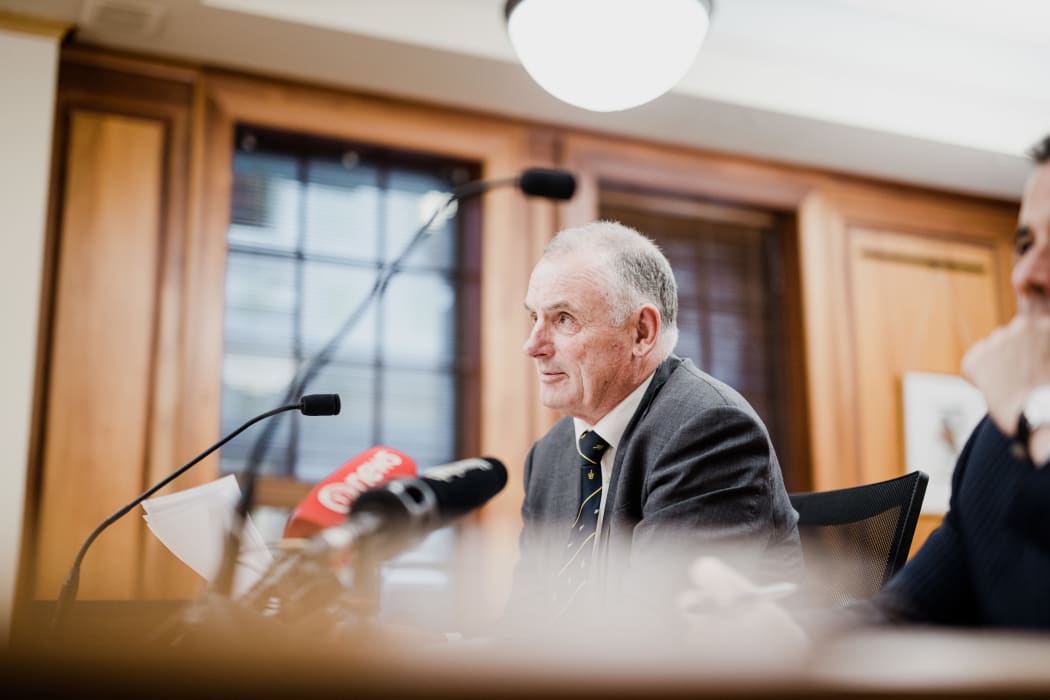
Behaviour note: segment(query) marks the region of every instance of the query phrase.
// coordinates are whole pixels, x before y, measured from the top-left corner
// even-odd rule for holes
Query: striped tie
[[[600,461],[608,443],[595,432],[587,431],[581,435],[577,449],[580,457],[580,478],[579,503],[567,544],[565,562],[559,573],[560,589],[558,600],[563,611],[569,608],[578,592],[586,585],[589,564],[591,560],[601,498],[602,484]]]

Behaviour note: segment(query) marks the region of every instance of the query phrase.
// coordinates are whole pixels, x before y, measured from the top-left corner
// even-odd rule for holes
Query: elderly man
[[[1050,468],[1046,468],[1050,455],[1050,195],[1050,135],[1032,152],[1037,165],[1023,194],[1016,237],[1012,282],[1017,298],[1017,317],[971,349],[963,361],[963,373],[984,393],[989,415],[973,432],[955,467],[949,511],[943,523],[902,570],[873,601],[878,612],[889,620],[979,626],[1050,629]]]
[[[795,513],[788,500],[774,449],[762,420],[736,391],[671,353],[676,343],[677,288],[669,262],[653,242],[619,223],[599,222],[561,232],[551,241],[532,273],[525,302],[532,328],[523,349],[534,362],[543,404],[565,415],[531,450],[525,463],[522,548],[510,604],[557,614],[586,600],[621,605],[628,594],[652,599],[685,578],[687,557],[708,551],[727,557],[756,577],[777,580],[797,575],[801,560]],[[654,573],[666,575],[654,585]]]

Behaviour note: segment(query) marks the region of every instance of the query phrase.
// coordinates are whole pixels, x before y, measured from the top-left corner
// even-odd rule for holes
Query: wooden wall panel
[[[859,436],[855,409],[859,400],[855,392],[855,360],[850,329],[852,315],[849,305],[847,251],[843,218],[821,191],[816,190],[808,195],[798,210],[800,279],[805,368],[811,457],[811,490],[827,490],[861,484],[856,462]]]
[[[932,370],[958,374],[961,356],[972,343],[1009,318],[1014,308],[1009,282],[1011,247],[1016,210],[1013,205],[903,188],[866,186],[855,183],[827,183],[814,192],[800,212],[802,266],[814,490],[841,488],[897,476],[913,468],[904,464],[900,378],[906,371]],[[913,544],[913,552],[940,521],[939,516],[923,516]],[[980,274],[947,271],[942,265],[956,262],[981,268]],[[914,264],[915,260],[936,261],[930,265]]]
[[[1001,282],[998,278],[994,249],[987,244],[952,241],[904,233],[858,229],[850,230],[852,281],[853,332],[856,338],[857,386],[861,432],[859,459],[859,480],[864,483],[891,478],[924,466],[905,463],[901,385],[905,372],[916,371],[958,374],[961,360],[967,349],[997,327]]]
[[[46,597],[54,596],[82,541],[99,522],[144,488],[155,320],[165,131],[162,123],[145,119],[82,111],[74,113],[71,119],[53,334],[54,344],[48,393],[36,595]],[[81,598],[123,598],[135,592],[136,572],[127,562],[139,555],[141,527],[130,519],[114,526],[94,547],[83,568]]]
[[[55,555],[51,543],[64,542],[75,549],[93,526],[202,448],[181,437],[178,412],[184,408],[178,350],[184,331],[179,314],[183,296],[182,243],[186,219],[188,116],[195,71],[75,48],[65,48],[60,69],[49,236],[49,311],[43,316],[48,340],[40,359],[43,378],[37,398],[41,420],[37,430],[40,459],[31,464],[20,601],[53,596],[57,587],[50,582],[68,570],[73,554]],[[123,324],[151,340],[121,343],[115,334],[113,351],[98,369],[110,371],[117,365],[140,376],[134,378],[137,394],[116,401],[118,415],[132,418],[112,440],[115,450],[107,464],[107,481],[92,480],[86,492],[99,514],[74,521],[65,509],[49,506],[56,484],[80,484],[79,461],[54,458],[56,448],[70,454],[85,454],[62,411],[65,382],[107,381],[91,360],[71,368],[67,359],[79,357],[78,338],[69,336],[69,319],[92,318],[101,313],[115,317],[114,332],[124,333]],[[106,580],[123,582],[94,595],[87,580],[82,591],[89,597],[140,597],[186,598],[200,589],[201,580],[148,532],[137,508],[99,538],[84,561],[88,578],[108,546],[121,549],[122,557],[110,557],[104,564]],[[85,114],[106,126],[105,153],[100,155],[82,147]],[[87,415],[113,410],[106,391],[95,391],[86,396],[80,410]],[[121,288],[115,304],[103,293],[84,293],[86,277],[94,284],[107,278]],[[202,474],[190,473],[168,488],[168,493],[200,483]],[[110,128],[114,125],[144,127],[161,140],[144,150],[141,128]],[[149,157],[149,177],[141,177],[143,157]],[[139,214],[149,207],[153,217],[147,224]],[[70,285],[80,288],[81,293],[69,293]]]
[[[963,354],[978,340],[989,334],[1000,322],[999,313],[1004,289],[992,243],[954,241],[911,234],[858,228],[850,230],[853,334],[855,341],[859,427],[858,482],[867,483],[888,479],[918,469],[932,474],[927,497],[950,486],[942,474],[940,481],[929,465],[906,463],[902,383],[905,373],[915,371],[958,374]],[[942,519],[938,515],[925,515],[913,541],[913,552]]]
[[[872,338],[891,329],[897,341],[910,347],[909,330],[900,326],[908,317],[897,309],[902,299],[873,292],[871,271],[891,269],[869,260],[859,267],[854,239],[873,245],[870,231],[884,232],[877,249],[884,256],[960,255],[969,260],[977,248],[985,270],[989,307],[942,306],[962,301],[956,294],[939,293],[932,309],[943,318],[954,318],[953,324],[931,327],[923,341],[929,348],[947,349],[946,354],[957,354],[955,361],[940,357],[942,371],[958,372],[959,344],[976,340],[992,314],[995,326],[1009,318],[1013,305],[1009,284],[1011,246],[1016,209],[1013,205],[905,188],[834,182],[819,186],[800,210],[800,226],[809,395],[814,488],[818,490],[847,487],[872,480],[876,473],[888,476],[901,474],[864,466],[873,461],[884,461],[878,446],[888,446],[896,456],[903,453],[899,426],[880,443],[888,420],[899,413],[897,394],[867,393],[869,386],[893,386],[898,378],[884,375],[891,367],[872,362],[868,351]],[[902,361],[895,371],[920,369]],[[957,334],[960,323],[970,329]],[[868,450],[877,450],[869,460]]]
[[[484,512],[479,564],[484,571],[474,592],[487,609],[498,609],[516,553],[521,461],[528,447],[557,417],[539,404],[531,366],[520,350],[526,332],[521,305],[532,264],[555,229],[595,218],[602,188],[610,183],[780,212],[797,221],[797,233],[785,238],[785,263],[799,291],[787,322],[792,387],[800,410],[792,417],[798,464],[809,464],[812,489],[848,486],[872,478],[889,458],[867,449],[897,408],[884,387],[911,363],[861,351],[860,343],[895,329],[890,296],[869,289],[865,280],[882,268],[857,261],[854,243],[875,234],[886,251],[934,240],[982,249],[996,293],[992,305],[966,321],[975,328],[1006,320],[1013,311],[1007,280],[1015,205],[846,177],[804,168],[517,122],[458,111],[197,68],[183,68],[83,49],[66,49],[61,100],[80,107],[69,141],[56,281],[49,381],[45,387],[38,503],[31,504],[44,558],[36,594],[50,597],[84,535],[105,515],[218,437],[225,233],[228,222],[233,127],[242,122],[478,160],[486,177],[512,176],[528,165],[561,164],[578,174],[578,197],[558,208],[505,189],[483,199],[481,398],[478,437],[480,451],[503,458],[512,474],[509,486]],[[135,513],[101,540],[85,567],[86,578],[113,571],[112,581],[84,582],[86,596],[133,596],[136,567],[145,578],[144,594],[187,595],[193,590],[173,584],[186,569],[150,540]],[[177,490],[215,476],[214,460],[179,481]],[[105,338],[122,338],[118,354],[112,354]],[[872,382],[880,388],[874,401],[861,390]]]

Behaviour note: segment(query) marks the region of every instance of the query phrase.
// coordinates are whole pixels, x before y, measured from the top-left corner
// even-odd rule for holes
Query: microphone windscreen
[[[567,200],[573,197],[576,187],[576,179],[571,173],[559,170],[542,168],[531,168],[522,172],[518,182],[519,187],[525,194],[557,200]]]
[[[435,497],[439,514],[442,519],[452,519],[465,514],[481,506],[502,490],[507,481],[507,470],[499,460],[485,457],[462,460],[425,470],[420,480],[429,486]]]
[[[298,538],[312,536],[324,528],[333,527],[344,522],[352,504],[364,492],[395,479],[416,477],[417,468],[414,460],[405,454],[391,448],[376,446],[352,458],[313,488],[302,501],[288,520],[284,532],[284,538]]]
[[[341,404],[339,394],[312,394],[301,397],[300,408],[302,414],[309,416],[322,416],[339,415],[341,408]]]

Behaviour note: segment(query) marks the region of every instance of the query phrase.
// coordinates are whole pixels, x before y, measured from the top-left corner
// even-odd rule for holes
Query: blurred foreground
[[[428,608],[445,605],[440,614],[411,614],[401,605],[394,615],[361,558],[328,571],[329,561],[298,567],[260,603],[205,594],[190,603],[150,601],[78,602],[60,630],[51,630],[51,603],[36,603],[20,635],[0,657],[0,672],[7,697],[88,695],[113,698],[268,697],[572,698],[665,697],[922,697],[963,696],[1046,697],[1050,691],[1050,636],[858,627],[827,611],[808,584],[754,583],[740,572],[748,563],[737,543],[731,552],[708,546],[703,558],[688,552],[667,553],[667,559],[645,558],[647,576],[635,571],[615,589],[624,593],[598,607],[568,615],[520,614],[476,624],[468,597],[450,587],[444,603],[428,597]],[[366,584],[365,590],[353,584],[355,576]],[[806,622],[826,618],[833,624]]]

